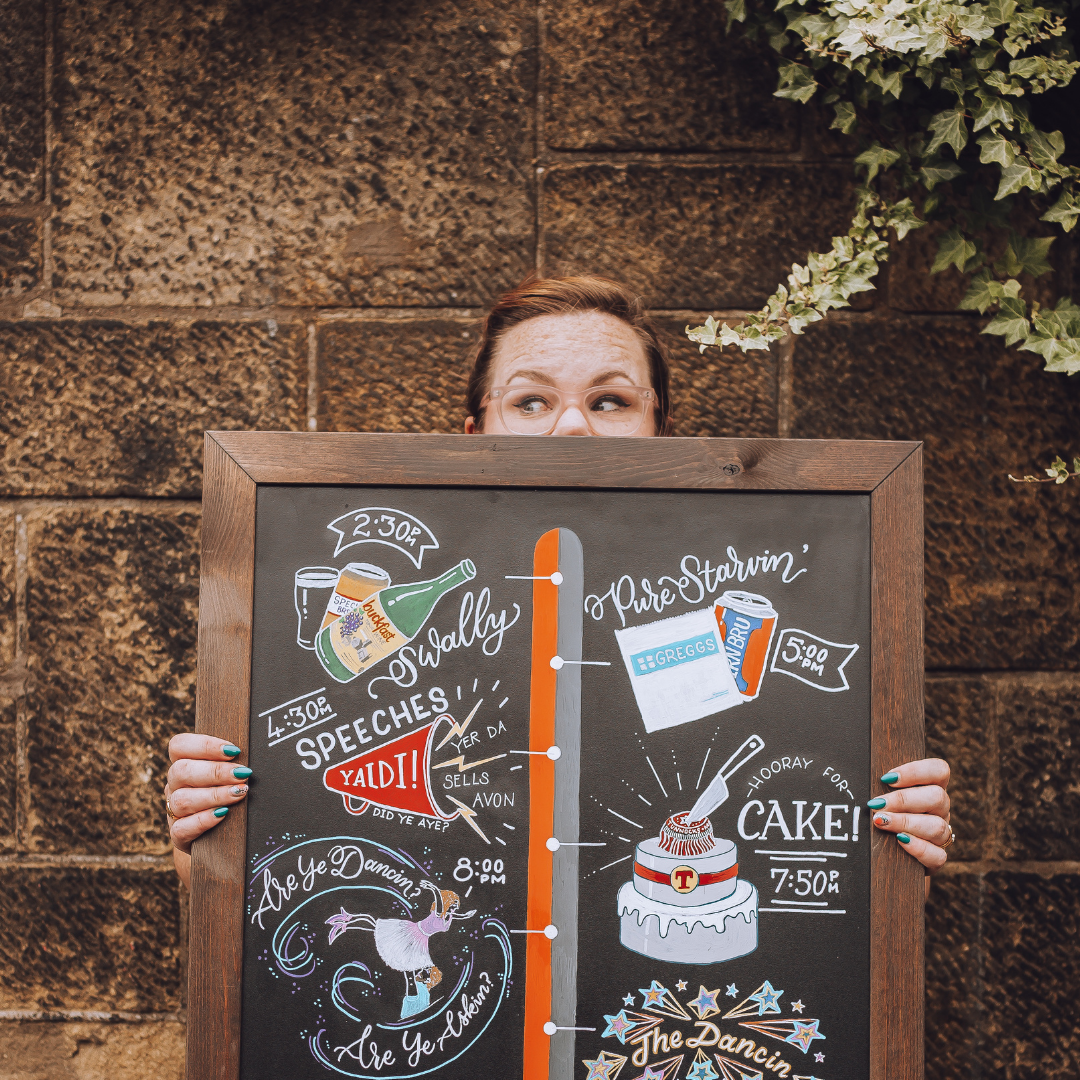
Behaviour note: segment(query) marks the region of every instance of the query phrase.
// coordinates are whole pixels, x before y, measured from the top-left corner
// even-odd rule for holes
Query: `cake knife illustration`
[[[676,963],[710,964],[752,953],[757,948],[758,896],[755,886],[738,877],[737,847],[733,841],[715,837],[709,817],[729,798],[728,781],[736,771],[765,747],[763,738],[751,734],[718,771],[689,811],[672,814],[664,823],[659,836],[636,845],[633,879],[619,888],[620,942],[630,950],[654,959]]]

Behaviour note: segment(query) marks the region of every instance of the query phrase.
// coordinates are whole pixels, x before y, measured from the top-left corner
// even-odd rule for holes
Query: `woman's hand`
[[[868,801],[875,826],[883,831],[894,833],[904,850],[924,865],[931,874],[942,868],[948,857],[945,848],[952,841],[952,829],[950,823],[950,800],[946,790],[950,779],[950,767],[946,761],[937,758],[917,760],[900,766],[885,774],[880,780],[894,790]]]
[[[180,877],[186,886],[190,887],[191,843],[222,820],[227,815],[229,806],[242,800],[247,794],[251,770],[236,761],[242,750],[222,739],[191,733],[175,735],[170,741],[169,753],[172,764],[169,770],[165,794],[175,866]]]

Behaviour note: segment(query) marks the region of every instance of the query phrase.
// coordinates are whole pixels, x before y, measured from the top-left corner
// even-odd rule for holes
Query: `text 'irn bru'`
[[[338,583],[328,605],[316,643],[316,653],[326,672],[338,682],[349,682],[411,641],[422,629],[442,595],[476,576],[475,564],[467,559],[435,579],[391,586],[386,572],[369,564],[351,563],[341,572]]]

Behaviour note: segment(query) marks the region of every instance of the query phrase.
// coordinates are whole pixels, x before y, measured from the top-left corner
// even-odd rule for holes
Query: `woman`
[[[597,276],[529,280],[499,299],[484,321],[467,393],[466,433],[561,435],[669,435],[671,431],[668,364],[656,332],[647,319],[641,300],[621,285]],[[172,738],[166,799],[176,868],[186,885],[190,883],[190,844],[227,815],[229,806],[246,797],[251,770],[235,763],[242,750],[215,738],[187,733]],[[945,864],[953,835],[949,819],[949,765],[941,759],[925,759],[896,766],[880,779],[894,790],[869,802],[876,828],[895,834],[904,849],[933,873]]]

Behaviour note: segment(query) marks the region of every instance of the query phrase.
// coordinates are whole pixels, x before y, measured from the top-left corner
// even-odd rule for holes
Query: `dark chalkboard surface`
[[[239,1053],[200,1073],[255,1079],[336,1074],[357,1078],[521,1076],[536,1080],[753,1080],[757,1077],[852,1078],[918,1075],[918,1049],[887,1049],[874,1008],[883,981],[873,907],[892,903],[875,868],[887,860],[909,923],[916,877],[874,837],[865,803],[881,790],[874,734],[884,727],[882,679],[918,684],[918,671],[894,671],[920,652],[876,640],[890,603],[920,612],[919,540],[884,566],[889,530],[910,531],[919,522],[882,518],[881,490],[774,491],[766,475],[752,488],[715,489],[599,489],[552,474],[550,486],[454,482],[375,483],[364,483],[256,483],[248,517],[250,669],[240,743],[255,774],[242,837],[242,942],[235,945]],[[681,440],[627,440],[644,460]],[[728,443],[758,470],[764,443]],[[895,959],[917,985],[920,954]],[[531,455],[538,443],[514,438],[502,447]],[[207,993],[193,971],[192,1013]],[[407,439],[415,472],[424,440]],[[918,448],[893,444],[908,464]],[[916,624],[895,628],[922,643]],[[192,954],[201,950],[196,909]]]

